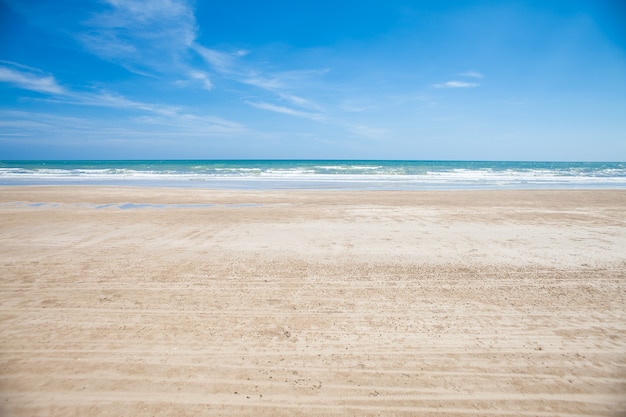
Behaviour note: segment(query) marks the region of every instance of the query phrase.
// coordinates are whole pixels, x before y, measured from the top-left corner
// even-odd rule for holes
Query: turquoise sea
[[[626,188],[626,162],[521,162],[499,161],[414,161],[364,160],[124,160],[79,161],[73,160],[56,160],[52,161],[0,161],[0,185],[102,185],[209,188],[226,189],[334,189],[405,190],[450,189],[513,189]]]

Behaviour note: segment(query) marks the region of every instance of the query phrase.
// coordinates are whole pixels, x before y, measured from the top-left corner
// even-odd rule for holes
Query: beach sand
[[[195,189],[142,189],[93,187],[0,187],[0,416],[302,416],[620,416],[626,412],[626,190],[367,192],[323,191],[218,191]]]

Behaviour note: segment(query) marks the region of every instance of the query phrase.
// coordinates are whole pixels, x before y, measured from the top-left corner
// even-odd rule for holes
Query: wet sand
[[[460,191],[407,192],[281,191],[270,192],[86,187],[0,187],[0,416],[150,416],[154,415],[287,416],[383,416],[620,416],[626,412],[626,190]]]

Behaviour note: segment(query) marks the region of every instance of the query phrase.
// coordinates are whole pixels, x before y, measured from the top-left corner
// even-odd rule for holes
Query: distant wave
[[[626,188],[626,163],[581,162],[430,161],[280,161],[0,161],[0,185],[58,184],[101,184],[188,187],[268,189],[274,188],[365,189],[488,189],[511,188]]]

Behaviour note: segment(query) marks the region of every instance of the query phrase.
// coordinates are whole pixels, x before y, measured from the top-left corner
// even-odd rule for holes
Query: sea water
[[[112,185],[233,189],[316,189],[377,190],[487,189],[605,188],[626,188],[626,162],[531,162],[489,161],[425,161],[353,160],[131,160],[93,161],[57,160],[52,161],[0,161],[0,185]]]

